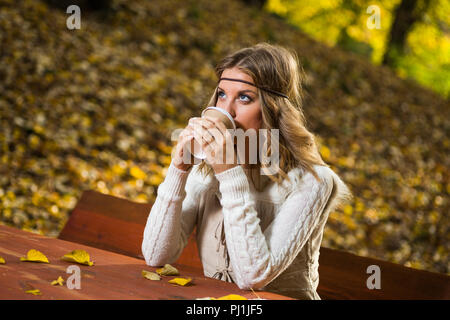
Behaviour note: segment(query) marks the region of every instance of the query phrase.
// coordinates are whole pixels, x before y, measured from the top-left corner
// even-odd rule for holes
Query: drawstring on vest
[[[224,229],[224,222],[223,215],[216,227],[214,236],[217,241],[216,251],[218,260],[215,273],[213,276],[214,279],[224,280],[228,282],[234,282],[231,276],[230,272],[232,272],[229,265],[230,261],[226,245],[226,239]],[[221,245],[223,248],[223,253],[222,258],[225,263],[225,267],[221,268],[219,261],[220,258],[219,255]]]

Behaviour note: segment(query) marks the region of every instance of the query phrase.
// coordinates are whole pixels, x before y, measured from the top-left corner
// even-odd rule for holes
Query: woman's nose
[[[217,106],[227,111],[233,118],[233,119],[235,118],[234,101],[233,101],[227,100],[229,101],[223,101]]]

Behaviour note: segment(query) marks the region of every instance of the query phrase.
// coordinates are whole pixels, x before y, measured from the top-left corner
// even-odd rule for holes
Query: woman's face
[[[234,120],[237,128],[241,128],[245,132],[249,129],[255,129],[257,135],[261,126],[262,118],[261,109],[261,105],[256,87],[245,83],[235,81],[221,80],[218,85],[217,94],[218,99],[217,100],[216,107],[224,109],[230,113]],[[221,77],[244,80],[249,82],[254,83],[253,79],[248,75],[236,68],[232,68],[223,70]]]

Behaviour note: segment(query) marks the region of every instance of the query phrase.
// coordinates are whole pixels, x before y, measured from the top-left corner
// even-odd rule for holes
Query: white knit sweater
[[[228,253],[233,273],[233,280],[242,289],[262,289],[298,298],[313,299],[320,299],[316,291],[318,283],[318,260],[323,231],[329,212],[351,196],[347,187],[329,167],[315,165],[315,170],[319,177],[319,181],[309,172],[300,168],[293,169],[288,173],[291,183],[286,180],[279,185],[272,182],[259,193],[248,180],[248,172],[240,165],[205,179],[198,169],[198,165],[194,165],[189,171],[183,171],[170,164],[165,179],[158,188],[157,197],[149,215],[144,232],[142,251],[147,264],[153,266],[159,266],[176,261],[187,243],[189,237],[195,227],[207,213],[208,203],[213,201],[215,193],[219,196]],[[214,270],[206,270],[211,254],[201,254],[205,276],[211,276]],[[198,245],[200,252],[205,244],[201,242]]]

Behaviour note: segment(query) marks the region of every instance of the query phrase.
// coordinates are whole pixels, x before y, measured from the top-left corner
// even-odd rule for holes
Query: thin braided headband
[[[227,78],[220,78],[218,82],[222,81],[220,80],[224,80],[235,81],[245,83],[251,85],[260,89],[285,98],[289,99],[290,98],[286,95],[280,92],[267,88],[258,86],[250,82],[243,80],[239,79]]]

